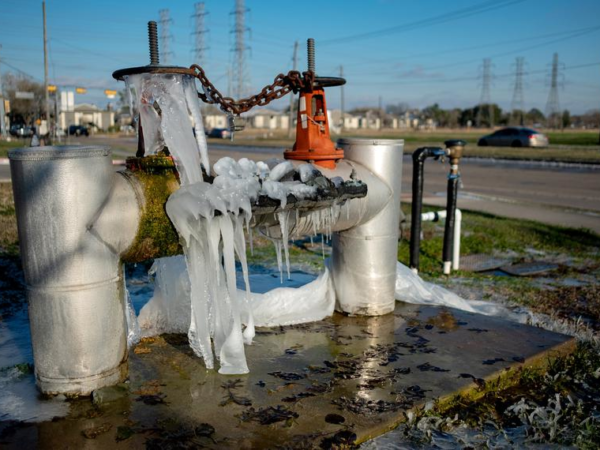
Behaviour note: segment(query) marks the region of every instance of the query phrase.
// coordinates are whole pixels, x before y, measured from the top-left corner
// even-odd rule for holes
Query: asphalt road
[[[459,208],[483,211],[509,217],[530,219],[558,225],[590,228],[600,233],[600,166],[594,166],[469,159],[463,159],[461,165],[462,185],[460,189]],[[425,165],[425,179],[424,200],[426,204],[444,206],[445,202],[446,179],[449,164],[428,160]],[[281,149],[264,147],[231,147],[211,141],[209,145],[211,160],[215,161],[225,155],[237,159],[244,157],[263,160],[281,156]],[[115,158],[124,158],[133,154],[137,145],[134,137],[104,138],[73,138],[71,144],[90,145],[110,145]],[[410,201],[411,194],[412,162],[411,157],[405,156],[403,167],[403,201]],[[0,180],[10,180],[9,166],[2,165],[0,169]]]

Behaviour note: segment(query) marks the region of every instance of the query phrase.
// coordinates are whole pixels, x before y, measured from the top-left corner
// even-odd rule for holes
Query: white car
[[[548,139],[544,134],[532,129],[521,127],[509,127],[497,131],[489,135],[481,137],[478,142],[478,146],[499,146],[522,147],[547,147],[549,143]]]

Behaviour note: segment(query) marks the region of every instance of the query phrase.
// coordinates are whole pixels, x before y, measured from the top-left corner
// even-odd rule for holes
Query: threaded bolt
[[[309,38],[307,41],[307,45],[308,65],[308,71],[315,73],[315,42],[313,38]]]
[[[154,21],[148,21],[148,34],[150,57],[150,65],[159,65],[159,55],[158,42],[157,23]]]

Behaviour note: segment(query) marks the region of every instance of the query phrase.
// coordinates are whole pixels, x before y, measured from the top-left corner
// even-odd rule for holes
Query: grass
[[[29,145],[29,141],[25,140],[17,140],[13,139],[13,140],[9,142],[0,140],[0,157],[4,157],[3,158],[7,157],[9,149],[10,150],[16,148],[24,147]]]
[[[539,251],[561,253],[581,258],[588,257],[599,259],[600,236],[590,230],[553,226],[534,221],[504,218],[481,212],[463,211],[461,247],[461,255],[482,254],[492,255],[499,252],[512,252],[523,256],[527,255],[527,250],[532,248]],[[440,276],[443,244],[443,223],[425,222],[422,225],[423,237],[421,241],[420,270],[432,276]],[[403,239],[400,243],[398,257],[401,262],[408,265],[409,257],[410,224],[403,231]],[[440,208],[425,207],[424,212],[429,211]],[[408,212],[405,205],[405,213]]]
[[[18,237],[12,187],[12,183],[0,183],[0,257],[14,257],[18,255],[19,251]]]
[[[600,379],[597,375],[600,364],[600,351],[590,343],[579,343],[573,354],[549,360],[546,369],[534,367],[512,370],[493,382],[484,383],[474,394],[460,395],[439,403],[432,410],[419,412],[419,418],[413,422],[413,430],[408,430],[407,434],[415,436],[414,428],[424,428],[434,418],[443,418],[442,427],[436,431],[452,432],[451,427],[466,426],[480,430],[489,429],[491,424],[505,430],[524,426],[526,431],[525,442],[545,444],[575,445],[580,448],[596,448],[600,433],[600,422],[598,416],[597,393],[600,389]],[[428,442],[420,435],[421,444]],[[596,401],[589,400],[596,397]]]

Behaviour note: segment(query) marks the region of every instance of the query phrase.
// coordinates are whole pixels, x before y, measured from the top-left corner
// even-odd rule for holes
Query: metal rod
[[[315,73],[315,42],[313,38],[309,38],[307,41],[307,45],[308,67],[308,71]]]
[[[431,157],[439,158],[447,153],[444,149],[437,147],[424,147],[416,150],[412,155],[413,161],[412,198],[411,225],[410,256],[410,268],[417,272],[419,268],[419,260],[421,225],[421,220],[422,202],[424,178],[424,165],[426,158]]]
[[[154,21],[148,21],[148,34],[150,57],[150,65],[159,65],[159,53],[158,40],[157,23]]]

